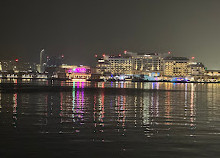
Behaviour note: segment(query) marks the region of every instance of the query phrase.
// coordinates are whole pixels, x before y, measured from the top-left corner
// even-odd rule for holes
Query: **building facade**
[[[45,71],[47,60],[47,56],[44,49],[42,49],[40,53],[40,65],[39,72],[42,73]]]
[[[126,52],[126,54],[120,55],[106,55],[102,58],[98,60],[96,68],[97,68],[98,73],[103,74],[108,74],[119,75],[123,74],[127,75],[136,74],[148,74],[154,72],[159,73],[157,72],[162,72],[163,68],[162,63],[162,57],[161,57],[157,54],[148,54],[144,53],[140,54],[131,52]]]
[[[218,77],[216,76],[220,77],[220,70],[206,70],[205,73],[206,76]]]
[[[176,77],[174,76],[184,77],[189,75],[188,64],[189,66],[189,59],[185,57],[165,57],[163,60],[163,66],[164,76],[171,76]]]
[[[72,70],[72,68],[68,69],[66,69],[66,76],[68,79],[75,80],[86,80],[91,79],[91,68],[88,66],[82,66],[81,64],[81,66],[73,68]]]
[[[189,74],[192,76],[199,76],[204,75],[205,71],[205,67],[202,63],[198,62],[190,62],[188,66]]]
[[[97,73],[103,75],[110,75],[111,73],[110,65],[111,67],[111,65],[109,61],[107,60],[102,59],[98,59],[98,61],[96,67]]]
[[[131,53],[131,52],[129,53],[132,59],[132,68],[133,74],[148,74],[154,72],[159,72],[161,73],[163,69],[162,62],[163,61],[162,57],[155,53],[143,53],[139,54],[137,53]]]
[[[98,72],[102,74],[111,74],[115,75],[128,74],[132,74],[132,58],[128,57],[117,56],[113,56],[105,55],[103,59],[99,59],[96,67]]]

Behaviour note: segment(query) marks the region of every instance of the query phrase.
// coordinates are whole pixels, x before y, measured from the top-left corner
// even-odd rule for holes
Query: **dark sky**
[[[68,64],[82,64],[87,65],[94,64],[94,54],[100,54],[104,53],[108,54],[119,53],[124,50],[142,52],[166,52],[170,51],[179,56],[186,56],[188,57],[195,56],[197,60],[202,62],[210,69],[220,69],[219,61],[220,57],[220,0],[144,0],[142,1],[134,0],[69,0],[49,1],[31,0],[26,1],[20,0],[1,0],[0,9],[0,59],[6,59],[23,58],[31,61],[38,62],[39,58],[39,51],[43,48],[51,55],[64,54]]]

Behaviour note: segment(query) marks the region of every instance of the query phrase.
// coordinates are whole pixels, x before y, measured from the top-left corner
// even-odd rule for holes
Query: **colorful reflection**
[[[120,90],[116,89],[113,92],[106,88],[105,82],[96,83],[96,85],[104,88],[96,89],[76,88],[88,86],[84,83],[80,83],[76,82],[73,86],[73,91],[35,93],[31,94],[23,93],[19,93],[11,94],[1,93],[1,108],[0,116],[4,114],[10,123],[15,125],[14,127],[22,129],[32,128],[36,130],[35,132],[50,133],[67,133],[72,135],[76,139],[89,139],[89,141],[113,141],[126,139],[128,137],[133,141],[143,141],[151,137],[177,135],[184,127],[186,136],[191,135],[195,132],[196,123],[197,123],[198,103],[203,104],[204,108],[208,104],[214,106],[208,108],[219,108],[216,106],[218,99],[214,95],[219,91],[214,91],[215,87],[208,87],[209,92],[204,92],[205,87],[197,84],[191,84],[153,83],[133,83],[133,88],[137,85],[140,90],[134,89],[121,90],[124,88],[131,86],[124,82],[113,83],[109,82],[107,86],[119,87]],[[206,98],[203,96],[208,96],[208,100],[205,105],[199,99]],[[198,88],[203,88],[199,90],[204,93],[199,93]],[[206,113],[212,112],[215,114],[213,110]]]

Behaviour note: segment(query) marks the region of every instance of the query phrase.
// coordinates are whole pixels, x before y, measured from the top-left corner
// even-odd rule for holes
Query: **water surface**
[[[11,157],[15,156],[34,157],[131,157],[219,157],[220,136],[220,84],[166,83],[152,83],[110,82],[106,83],[102,82],[96,83],[67,83],[63,82],[60,84],[65,85],[73,86],[73,90],[65,92],[34,92],[29,93],[21,92],[0,93],[0,157]],[[88,89],[85,87],[97,87],[97,89]]]

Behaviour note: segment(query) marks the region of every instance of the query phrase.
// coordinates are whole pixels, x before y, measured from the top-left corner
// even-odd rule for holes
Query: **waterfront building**
[[[220,70],[206,70],[205,73],[206,76],[210,76],[214,77],[219,76],[220,78]]]
[[[190,62],[188,66],[189,74],[189,75],[194,76],[199,76],[204,75],[205,71],[205,67],[202,63],[198,62]]]
[[[121,55],[122,54],[116,55],[104,55],[103,58],[99,59],[96,67],[98,72],[99,73],[103,75],[108,74],[116,75],[120,75],[143,74],[148,75],[151,73],[161,73],[163,69],[162,62],[162,56],[161,58],[158,54],[152,53],[144,53],[140,54],[131,52],[126,52],[125,54]]]
[[[123,57],[119,55],[118,56],[112,55],[105,55],[104,58],[98,60],[97,68],[98,69],[96,70],[102,74],[111,74],[115,75],[128,74],[132,74],[132,59],[129,57]]]
[[[27,71],[32,71],[36,70],[36,64],[23,61],[21,61],[17,59],[13,60],[1,60],[0,63],[0,71],[4,72],[5,71],[12,73],[14,72]]]
[[[147,80],[160,79],[162,76],[164,80],[170,80],[174,77],[178,77],[183,78],[187,80],[191,80],[190,76],[203,76],[205,73],[205,67],[202,63],[193,61],[185,57],[174,57],[169,54],[169,56],[163,56],[163,54],[151,53],[141,53],[125,52],[124,54],[114,55],[103,55],[103,57],[99,59],[96,66],[97,70],[97,73],[107,77],[108,78],[109,76],[114,77],[125,75],[140,78],[144,76],[148,78]]]
[[[1,60],[0,63],[0,71],[14,71],[14,67],[15,65],[14,61],[10,60]]]
[[[110,75],[111,73],[110,65],[111,67],[111,65],[109,61],[107,60],[105,60],[101,58],[99,59],[98,60],[96,67],[97,73],[103,75]]]
[[[67,69],[66,72],[66,76],[68,79],[77,80],[86,80],[91,78],[91,68],[89,66],[85,66],[81,65],[80,66],[73,69]]]
[[[58,78],[63,79],[69,78],[69,76],[70,72],[71,72],[78,67],[76,66],[78,65],[72,65],[62,64],[62,65],[58,67],[57,66],[55,70],[58,77]]]
[[[110,64],[110,68],[111,74],[119,75],[122,74],[132,74],[132,59],[130,58],[118,56],[110,56],[109,55],[108,60]]]
[[[163,60],[163,66],[164,76],[179,76],[184,77],[189,75],[188,64],[189,66],[189,59],[185,57],[165,57]]]
[[[127,52],[126,54],[131,56],[132,60],[132,70],[133,74],[144,74],[149,75],[151,73],[156,72],[156,73],[160,72],[161,73],[163,69],[162,62],[162,57],[156,53],[137,53]]]
[[[70,69],[74,69],[77,68],[77,65],[71,65],[63,64],[59,67],[65,69],[66,70]]]

